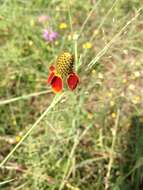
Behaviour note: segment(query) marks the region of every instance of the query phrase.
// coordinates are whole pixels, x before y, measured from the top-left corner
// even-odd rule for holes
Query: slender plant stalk
[[[105,190],[108,190],[109,188],[109,183],[110,175],[114,159],[113,153],[115,148],[115,146],[117,135],[118,126],[119,124],[120,110],[117,110],[117,115],[114,127],[113,140],[112,138],[111,152],[108,165],[107,172],[105,179]]]
[[[101,22],[97,29],[96,28],[96,33],[94,32],[89,41],[90,42],[92,43],[95,37],[96,36],[103,25],[107,18],[110,14],[118,1],[119,0],[115,0],[115,1],[111,7],[101,21]],[[87,49],[84,49],[83,53],[82,54],[83,57],[87,57],[86,56],[88,52]],[[82,64],[78,65],[78,67],[82,66],[80,65]],[[91,15],[89,12],[90,15],[88,16],[92,16]],[[99,2],[98,3],[99,5]]]
[[[11,179],[9,180],[8,180],[0,182],[0,186],[4,185],[13,181],[17,179]]]
[[[20,100],[24,99],[28,99],[32,97],[36,97],[37,96],[46,94],[52,91],[50,90],[44,90],[46,91],[37,92],[26,95],[24,95],[17,97],[6,100],[1,100],[0,102],[0,106],[3,105],[7,104]]]
[[[136,15],[127,22],[126,25],[124,25],[120,31],[114,36],[110,42],[106,44],[106,45],[95,57],[95,59],[94,57],[88,65],[88,68],[87,69],[93,68],[91,67],[94,66],[94,65],[107,51],[116,40],[123,32],[140,14],[140,12],[143,8],[142,6],[137,12]]]
[[[92,34],[94,35],[92,35],[90,41],[91,43],[94,39],[96,35],[96,33],[97,35],[99,31],[105,22],[108,17],[112,11],[116,4],[119,0],[115,0],[115,1],[111,7],[101,21],[101,22],[96,31],[97,32]]]
[[[4,159],[0,164],[0,168],[6,163],[17,149],[22,143],[30,134],[37,126],[47,114],[61,99],[63,95],[64,94],[58,95],[59,94],[55,95],[55,96],[51,104],[50,105],[42,114],[36,121],[32,126],[27,132],[16,145],[11,151]]]
[[[79,30],[78,40],[83,31],[85,26],[92,14],[95,10],[98,5],[101,1],[102,0],[98,0],[100,1],[96,1],[98,2],[96,3],[95,4],[87,16],[81,27],[80,32]]]
[[[81,140],[92,126],[91,124],[90,126],[85,129],[81,135],[79,135],[79,133],[76,135],[74,143],[69,156],[68,159],[66,167],[64,173],[63,178],[61,184],[59,188],[59,190],[62,190],[65,184],[65,183],[69,177],[72,171],[72,168],[70,168],[71,161],[74,156],[75,151],[77,147],[77,146]]]

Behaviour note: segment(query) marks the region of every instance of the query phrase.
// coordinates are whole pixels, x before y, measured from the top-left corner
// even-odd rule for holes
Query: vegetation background
[[[143,0],[137,0],[26,0],[0,0],[0,162],[0,190],[105,190],[143,190],[143,185],[142,181],[143,173],[143,54]],[[55,62],[56,56],[66,50],[75,55],[75,67],[77,72],[80,77],[80,83],[75,91],[71,92],[66,87],[61,94],[54,94],[51,89],[46,83],[49,72],[50,65]],[[56,36],[50,41],[48,37],[43,36],[45,31],[56,32]]]

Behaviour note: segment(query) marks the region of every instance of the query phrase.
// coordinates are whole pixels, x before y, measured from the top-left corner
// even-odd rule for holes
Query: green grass
[[[142,180],[143,174],[143,92],[142,88],[143,80],[143,34],[142,30],[143,26],[143,8],[140,0],[113,0],[109,1],[105,0],[92,1],[82,0],[72,0],[68,1],[64,0],[2,0],[0,3],[0,190],[102,190],[139,190],[143,189],[143,184]],[[80,83],[75,91],[71,92],[65,87],[64,92],[59,95],[55,95],[46,83],[50,65],[54,63],[57,55],[66,50],[75,54],[75,67],[80,78]],[[42,36],[42,32],[45,27],[52,27],[54,31],[58,32],[59,36],[56,42],[50,43],[46,43]],[[42,25],[38,24],[38,17],[43,14],[50,15],[50,20],[48,24]],[[89,49],[84,49],[82,45],[89,41],[93,46]],[[59,26],[62,21],[66,23],[68,27],[62,31]]]

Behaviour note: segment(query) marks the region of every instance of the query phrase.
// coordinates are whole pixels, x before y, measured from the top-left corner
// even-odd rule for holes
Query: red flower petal
[[[55,75],[55,73],[53,72],[51,72],[48,78],[47,83],[50,84],[51,84],[52,81]]]
[[[55,67],[53,65],[51,66],[50,66],[49,70],[50,68],[50,72],[54,72],[55,71]]]
[[[53,77],[54,79],[55,73],[55,68],[52,64],[52,66],[50,66],[49,71],[50,69],[50,74],[47,81],[48,84],[51,84]]]
[[[55,92],[61,92],[63,88],[63,85],[62,78],[57,76],[53,76],[55,77],[53,78],[51,83],[52,87],[52,88],[54,91]]]
[[[75,73],[71,73],[68,77],[67,81],[68,85],[68,87],[72,90],[74,90],[79,82],[79,78]]]

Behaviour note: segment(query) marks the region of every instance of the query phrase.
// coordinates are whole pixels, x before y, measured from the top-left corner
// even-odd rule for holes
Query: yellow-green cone
[[[61,77],[65,77],[69,75],[67,74],[70,74],[73,70],[74,61],[74,57],[71,53],[67,52],[65,52],[60,55],[58,57],[56,61],[56,67],[57,75],[58,73]]]

